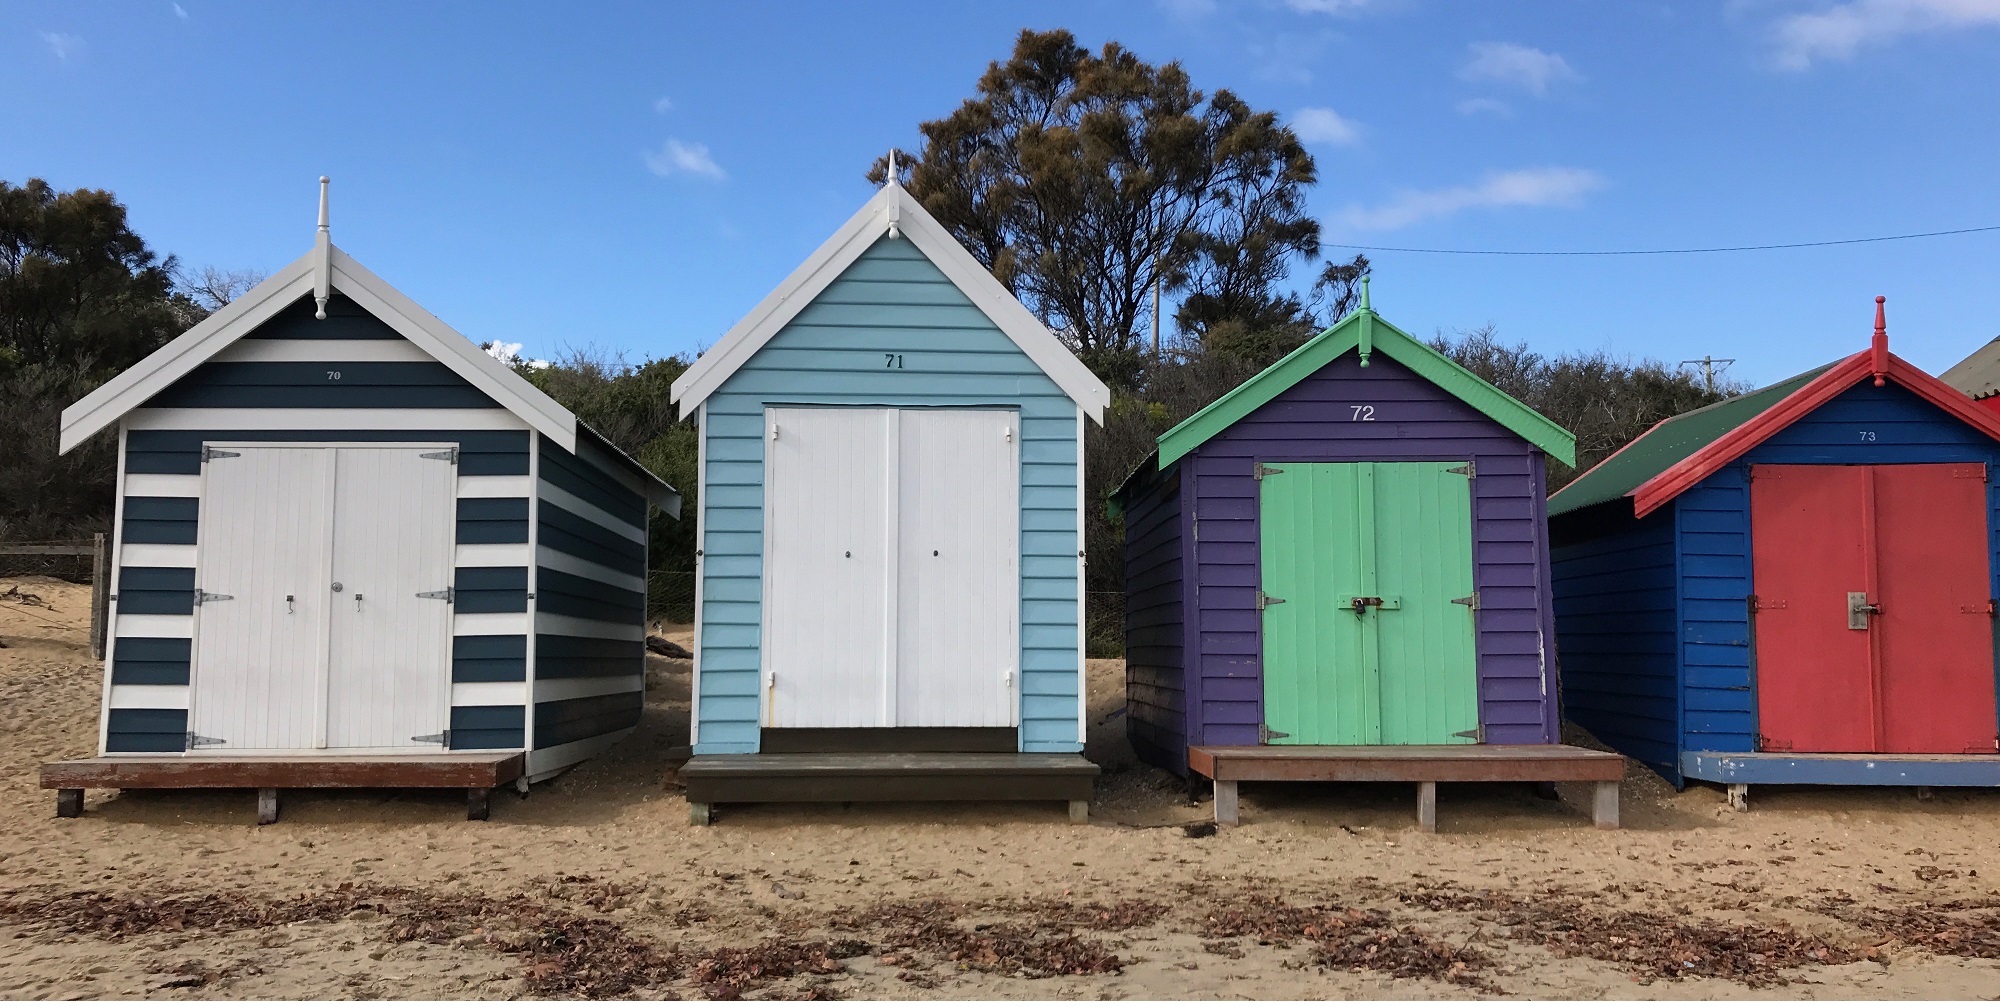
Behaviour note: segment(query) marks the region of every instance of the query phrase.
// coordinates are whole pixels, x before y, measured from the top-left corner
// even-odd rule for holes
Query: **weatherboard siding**
[[[908,241],[883,238],[862,255],[705,401],[706,441],[701,498],[703,525],[697,753],[747,753],[759,750],[765,410],[768,405],[837,405],[919,407],[999,407],[1019,410],[1021,475],[1020,750],[1079,752],[1078,412],[1076,404]]]
[[[1153,470],[1131,487],[1124,508],[1125,546],[1123,560],[1125,591],[1126,729],[1131,745],[1148,760],[1186,774],[1187,696],[1184,655],[1187,583],[1183,571],[1185,545],[1183,499],[1177,470],[1163,475]]]
[[[1598,507],[1623,510],[1614,530],[1581,542],[1557,544],[1552,553],[1555,631],[1561,663],[1561,696],[1569,718],[1608,745],[1650,765],[1674,782],[1679,783],[1679,645],[1676,528],[1672,513],[1657,513],[1640,522],[1631,518],[1629,501],[1619,500]]]
[[[1257,744],[1263,719],[1261,621],[1255,602],[1260,575],[1256,462],[1471,461],[1475,467],[1472,491],[1474,586],[1479,598],[1476,627],[1480,719],[1488,743],[1550,743],[1560,736],[1551,657],[1543,453],[1522,438],[1380,352],[1364,370],[1352,353],[1336,359],[1208,440],[1181,461],[1184,493],[1193,499],[1194,647],[1190,673],[1189,744]],[[1373,407],[1373,421],[1356,420],[1355,406]]]
[[[535,507],[535,683],[532,729],[533,747],[542,750],[635,728],[643,711],[644,635],[648,554],[646,497],[544,437],[539,439]]]

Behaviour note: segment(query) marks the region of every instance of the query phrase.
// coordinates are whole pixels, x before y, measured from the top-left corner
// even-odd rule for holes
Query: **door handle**
[[[1866,592],[1847,592],[1848,608],[1848,629],[1867,631],[1870,627],[1869,617],[1883,614],[1882,605],[1868,602]]]
[[[355,605],[355,609],[358,613],[361,609],[363,598],[363,594],[357,591],[354,596]]]
[[[295,596],[288,594],[285,599],[287,606],[287,610],[288,614],[295,614]]]

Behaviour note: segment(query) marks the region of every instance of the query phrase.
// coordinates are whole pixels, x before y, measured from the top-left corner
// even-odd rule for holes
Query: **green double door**
[[[1447,462],[1283,463],[1260,467],[1260,550],[1262,565],[1263,694],[1267,735],[1275,744],[1376,745],[1473,743],[1478,737],[1470,465]]]

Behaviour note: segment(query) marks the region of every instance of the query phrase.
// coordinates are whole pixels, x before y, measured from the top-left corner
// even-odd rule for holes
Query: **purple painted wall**
[[[1559,736],[1546,520],[1544,455],[1533,445],[1381,353],[1365,370],[1351,354],[1339,358],[1176,462],[1180,484],[1176,499],[1150,502],[1138,521],[1127,503],[1128,529],[1157,527],[1164,519],[1149,511],[1171,508],[1183,532],[1182,653],[1176,667],[1150,660],[1138,673],[1150,689],[1180,688],[1185,720],[1174,726],[1164,703],[1128,707],[1128,734],[1166,741],[1177,726],[1188,744],[1257,744],[1262,705],[1260,618],[1254,605],[1259,576],[1258,495],[1253,463],[1425,460],[1473,460],[1474,576],[1480,599],[1476,637],[1481,719],[1488,743],[1553,743]],[[1150,571],[1127,591],[1155,589],[1158,571]],[[1355,422],[1355,405],[1374,405],[1374,422]],[[1161,765],[1184,773],[1183,752]]]
[[[1187,750],[1187,713],[1182,629],[1186,614],[1183,575],[1187,512],[1181,507],[1180,470],[1161,475],[1149,459],[1148,468],[1128,489],[1125,510],[1126,539],[1124,552],[1126,657],[1127,735],[1137,754],[1151,762],[1185,774]]]

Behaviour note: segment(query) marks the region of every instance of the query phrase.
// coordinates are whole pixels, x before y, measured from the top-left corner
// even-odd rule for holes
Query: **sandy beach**
[[[1416,832],[1408,786],[1243,785],[1243,827],[1216,832],[1178,779],[1138,764],[1123,741],[1121,662],[1092,661],[1089,756],[1105,768],[1089,826],[1069,826],[1062,805],[727,806],[715,827],[693,828],[667,756],[687,738],[689,665],[653,659],[645,724],[613,751],[519,797],[496,796],[491,821],[466,822],[460,792],[288,793],[282,822],[257,828],[249,792],[91,793],[83,818],[59,821],[36,776],[41,762],[94,753],[101,673],[87,653],[88,589],[52,580],[0,581],[0,998],[498,998],[513,997],[854,998],[1547,997],[1608,998],[1990,998],[2000,993],[2000,793],[1759,787],[1749,813],[1732,812],[1712,787],[1677,793],[1644,768],[1628,772],[1621,832],[1591,829],[1581,786],[1550,802],[1517,785],[1441,787],[1436,835]]]

